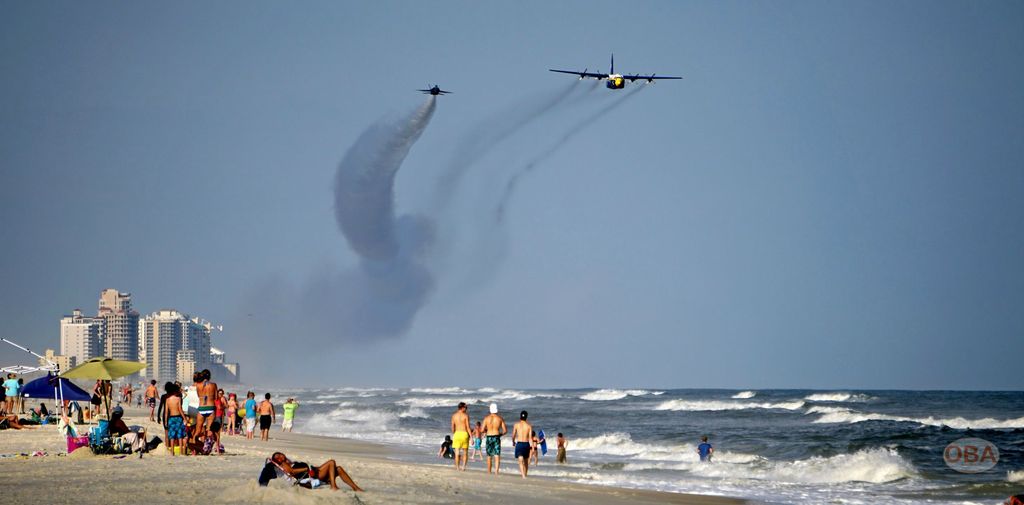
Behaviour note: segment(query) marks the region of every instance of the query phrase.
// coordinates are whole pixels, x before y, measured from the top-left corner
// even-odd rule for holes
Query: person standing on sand
[[[211,373],[207,368],[200,372],[198,377],[200,381],[196,383],[196,391],[199,398],[199,403],[197,407],[197,425],[196,434],[204,434],[210,431],[216,414],[216,403],[218,388],[216,383],[210,382],[211,378]],[[194,436],[193,441],[198,439]]]
[[[244,417],[246,435],[246,439],[253,439],[256,423],[256,402],[254,398],[255,396],[254,392],[250,391],[247,394],[247,398],[244,404],[245,418]]]
[[[475,426],[471,434],[472,442],[472,452],[470,461],[475,461],[478,456],[483,461],[482,444],[483,431],[481,422],[477,421]]]
[[[3,383],[6,397],[5,400],[5,411],[10,414],[16,414],[15,410],[19,393],[19,388],[20,386],[18,381],[13,373],[9,373],[6,379]]]
[[[487,456],[487,468],[489,475],[492,471],[492,461],[494,465],[494,475],[500,474],[501,436],[505,435],[507,431],[506,425],[504,420],[498,413],[498,408],[496,403],[491,403],[489,408],[490,414],[483,419],[483,426],[486,437],[486,441],[485,448]]]
[[[261,402],[257,408],[259,414],[259,418],[261,433],[261,441],[269,441],[269,432],[270,428],[276,421],[276,415],[274,407],[271,401],[271,395],[269,392],[265,394],[265,399]]]
[[[156,421],[155,415],[156,405],[157,407],[158,390],[156,386],[156,380],[151,380],[150,385],[146,389],[144,393],[146,404],[150,409],[150,421]]]
[[[184,413],[182,410],[182,398],[179,393],[181,393],[177,386],[173,386],[168,393],[162,413],[162,422],[166,426],[168,442],[167,446],[172,456],[179,454],[184,455],[186,452],[186,440],[187,436],[185,428],[184,417]],[[178,448],[179,452],[175,453],[175,448]]]
[[[467,404],[464,402],[460,402],[455,413],[451,416],[452,446],[454,450],[454,461],[456,470],[465,471],[468,462],[469,452],[470,427],[471,423],[467,411]]]
[[[289,398],[282,406],[284,413],[284,417],[282,425],[282,431],[286,431],[290,432],[292,431],[294,415],[296,410],[299,405],[294,398]]]
[[[708,441],[708,436],[702,436],[701,441],[702,443],[698,446],[697,451],[699,455],[701,462],[711,462],[714,451],[713,447]]]
[[[561,432],[559,432],[556,439],[557,445],[557,449],[556,462],[562,464],[566,464],[566,453],[567,441]]]
[[[522,410],[520,416],[520,420],[513,428],[512,435],[515,448],[514,456],[518,461],[522,478],[526,478],[529,466],[529,460],[531,453],[531,446],[533,435],[532,425],[527,421],[528,415],[528,411]]]

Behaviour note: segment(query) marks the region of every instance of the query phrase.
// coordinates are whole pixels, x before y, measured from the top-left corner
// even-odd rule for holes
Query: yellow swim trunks
[[[452,448],[457,450],[458,449],[469,449],[469,440],[470,436],[468,432],[462,431],[457,431],[453,434],[452,441]]]

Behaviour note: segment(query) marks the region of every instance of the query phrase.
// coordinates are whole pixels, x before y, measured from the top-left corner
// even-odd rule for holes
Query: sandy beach
[[[748,503],[737,499],[658,492],[561,482],[540,477],[521,480],[514,461],[504,461],[502,476],[488,476],[478,462],[466,472],[455,472],[450,466],[406,463],[389,459],[390,447],[339,438],[280,432],[276,424],[269,442],[225,436],[226,455],[170,457],[160,448],[140,459],[136,454],[116,460],[114,456],[95,456],[85,447],[65,456],[66,442],[51,425],[29,430],[8,430],[0,432],[0,471],[5,476],[0,483],[0,492],[8,503],[98,504],[117,503],[298,503],[303,504],[334,503],[413,504],[433,503],[560,504],[609,504],[613,503],[715,505]],[[255,482],[265,459],[275,450],[285,452],[290,458],[317,464],[333,457],[366,492],[354,493],[341,484],[341,491],[303,489],[279,479],[262,489]],[[126,410],[126,423],[142,425],[163,438],[163,431],[140,408]],[[10,456],[45,450],[47,456]]]

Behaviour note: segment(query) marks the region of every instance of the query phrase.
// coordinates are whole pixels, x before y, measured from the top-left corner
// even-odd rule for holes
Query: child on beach
[[[562,464],[566,464],[566,452],[567,440],[560,431],[557,435],[557,447],[556,462]]]
[[[446,459],[454,459],[455,455],[452,446],[453,442],[450,435],[446,435],[444,440],[441,445],[438,455],[438,457],[442,457]]]
[[[470,460],[474,462],[478,456],[481,461],[483,461],[482,441],[483,433],[482,423],[478,421],[473,429],[472,434],[473,441],[472,452]]]

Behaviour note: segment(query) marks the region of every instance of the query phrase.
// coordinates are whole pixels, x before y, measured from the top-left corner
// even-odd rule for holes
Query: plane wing
[[[603,79],[607,78],[610,74],[602,73],[593,73],[585,71],[571,71],[565,70],[549,69],[549,71],[560,73],[570,74],[579,76],[581,78],[588,78]]]
[[[632,82],[636,80],[646,80],[650,82],[654,80],[665,79],[682,79],[682,77],[670,76],[656,76],[655,74],[649,75],[638,75],[635,74],[631,75],[623,75],[623,78]]]

